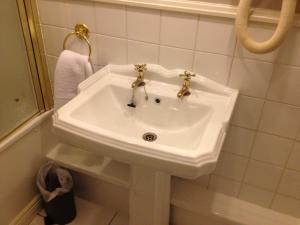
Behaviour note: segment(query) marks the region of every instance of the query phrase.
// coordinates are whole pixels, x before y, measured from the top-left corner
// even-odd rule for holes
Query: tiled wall
[[[88,1],[71,1],[39,0],[40,14],[49,69],[52,74],[58,56],[61,50],[64,37],[73,27],[76,22],[86,23],[92,31],[91,40],[93,47],[93,61],[98,68],[109,63],[122,64],[143,62],[150,63],[158,63],[168,68],[182,68],[194,71],[217,81],[239,89],[241,94],[232,120],[232,124],[216,170],[212,175],[199,178],[195,181],[187,181],[266,207],[300,217],[300,64],[300,31],[298,27],[292,30],[288,38],[280,49],[266,55],[255,55],[244,50],[236,41],[234,31],[233,20],[228,19],[122,6],[96,3]],[[259,40],[263,40],[272,34],[273,27],[261,24],[252,24],[251,31]],[[70,45],[78,51],[86,51],[86,45],[75,40]]]
[[[282,4],[282,0],[253,0],[252,2],[252,6],[258,8],[276,9],[277,10],[281,9]],[[234,5],[234,6],[238,5],[238,4],[240,0],[193,0],[196,1],[201,1],[211,3],[225,4]],[[297,12],[300,12],[300,4],[297,4]]]

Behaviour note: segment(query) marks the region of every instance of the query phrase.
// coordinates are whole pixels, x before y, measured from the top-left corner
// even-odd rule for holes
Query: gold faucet
[[[139,74],[136,80],[132,83],[131,87],[134,88],[138,87],[145,86],[144,77],[144,72],[147,70],[146,65],[147,64],[139,64],[135,65],[135,70],[138,71]]]
[[[184,97],[185,96],[189,96],[191,94],[190,89],[190,83],[191,77],[195,77],[197,75],[193,74],[189,73],[191,72],[185,71],[184,70],[184,74],[180,74],[179,77],[183,78],[183,85],[181,89],[177,94],[177,97],[180,98]]]

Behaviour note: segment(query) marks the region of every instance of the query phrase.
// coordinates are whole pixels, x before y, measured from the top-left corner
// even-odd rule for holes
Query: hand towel
[[[54,76],[54,109],[56,110],[65,104],[75,96],[77,95],[77,88],[79,83],[80,83],[92,74],[93,72],[92,66],[89,61],[87,56],[76,53],[68,50],[64,50],[60,55],[57,62],[55,71]]]

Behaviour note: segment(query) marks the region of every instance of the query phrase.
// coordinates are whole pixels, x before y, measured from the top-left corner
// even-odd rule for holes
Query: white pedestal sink
[[[226,133],[231,115],[238,95],[238,91],[219,84],[199,75],[191,80],[191,95],[182,99],[177,98],[177,92],[181,89],[182,81],[178,76],[183,70],[173,70],[169,71],[158,65],[147,65],[147,72],[145,73],[146,89],[149,99],[145,100],[145,93],[142,87],[136,89],[135,96],[136,109],[126,105],[132,101],[132,92],[131,83],[135,80],[137,75],[133,65],[118,66],[114,65],[108,65],[79,85],[79,94],[72,100],[56,112],[53,118],[53,123],[57,134],[65,141],[71,144],[108,157],[131,164],[130,217],[130,225],[169,225],[170,176],[173,175],[191,179],[212,172],[215,167]],[[156,135],[157,139],[153,142],[145,141],[142,136],[149,132]]]

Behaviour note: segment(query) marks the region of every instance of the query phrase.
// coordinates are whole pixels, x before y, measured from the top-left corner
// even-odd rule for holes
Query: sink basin
[[[136,79],[137,75],[133,65],[118,66],[114,65],[108,65],[80,84],[78,88],[78,95],[54,114],[53,121],[55,131],[64,141],[90,151],[133,164],[145,165],[170,174],[188,178],[195,178],[201,175],[209,173],[214,169],[222,146],[238,94],[238,91],[222,85],[198,75],[191,80],[191,95],[180,99],[176,96],[182,85],[182,80],[178,76],[184,70],[167,70],[160,66],[149,64],[145,73],[146,91],[141,87],[135,89],[134,98],[135,108],[127,105],[132,102],[132,93],[131,83]],[[148,99],[144,98],[147,92]]]

